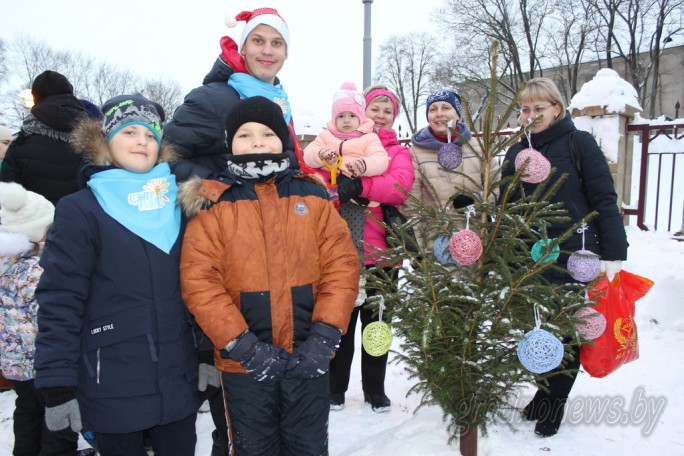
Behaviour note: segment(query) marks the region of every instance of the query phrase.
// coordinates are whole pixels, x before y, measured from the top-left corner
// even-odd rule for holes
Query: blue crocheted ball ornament
[[[580,282],[589,282],[595,279],[598,275],[600,271],[600,260],[599,256],[592,252],[587,250],[578,250],[568,257],[567,268],[571,276],[576,280]]]
[[[457,264],[453,257],[451,256],[449,248],[450,240],[451,239],[449,236],[441,235],[436,238],[434,242],[433,248],[434,254],[437,260],[442,264]]]
[[[558,258],[560,253],[560,249],[558,245],[555,245],[549,253],[549,246],[553,241],[550,239],[543,240],[543,239],[536,242],[533,246],[531,250],[531,255],[532,259],[536,262],[540,260],[544,254],[548,254],[544,258],[543,262],[547,262],[554,261]]]
[[[536,374],[542,374],[550,371],[559,366],[562,360],[564,352],[564,348],[562,342],[555,336],[546,330],[537,328],[525,334],[522,340],[518,343],[517,352],[518,357],[522,365],[528,370]]]
[[[439,165],[448,170],[452,170],[457,168],[462,163],[463,155],[461,146],[457,144],[453,143],[448,143],[441,146],[438,151],[438,161]]]

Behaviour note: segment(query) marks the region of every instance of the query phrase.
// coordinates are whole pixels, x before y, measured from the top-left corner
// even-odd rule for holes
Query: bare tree
[[[75,94],[78,98],[86,99],[100,106],[108,99],[114,96],[126,93],[139,92],[160,103],[169,116],[182,101],[180,85],[175,81],[164,79],[146,80],[126,69],[120,69],[108,63],[73,52],[55,51],[46,44],[25,36],[20,36],[8,46],[11,58],[7,60],[8,73],[17,77],[18,87],[10,88],[3,98],[4,111],[14,124],[18,125],[27,113],[16,96],[20,90],[30,88],[36,76],[47,69],[57,71],[65,75],[73,85]]]
[[[7,65],[7,50],[6,45],[4,40],[0,38],[0,82],[2,82],[6,79],[8,70]]]
[[[660,60],[664,46],[671,39],[670,37],[684,29],[684,0],[586,0],[595,7],[601,22],[606,44],[605,52],[608,67],[613,69],[615,56],[624,63],[627,69],[627,77],[636,89],[644,109],[648,108],[651,118],[656,114],[656,102],[660,81]]]
[[[418,109],[423,103],[432,88],[431,75],[438,56],[435,38],[423,33],[403,36],[392,36],[380,49],[381,58],[376,60],[376,82],[384,83],[399,95],[402,101],[402,107],[407,116],[410,132],[416,132]]]

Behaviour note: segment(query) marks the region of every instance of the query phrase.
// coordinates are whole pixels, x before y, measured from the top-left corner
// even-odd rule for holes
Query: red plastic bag
[[[580,350],[580,361],[583,369],[593,377],[604,377],[618,369],[622,365],[635,360],[639,358],[637,329],[634,319],[636,301],[644,296],[655,283],[649,279],[622,270],[615,275],[612,282],[605,277],[598,281],[589,291],[589,296],[591,300],[599,295],[594,309],[605,316],[607,323],[605,332],[591,344],[581,345]]]

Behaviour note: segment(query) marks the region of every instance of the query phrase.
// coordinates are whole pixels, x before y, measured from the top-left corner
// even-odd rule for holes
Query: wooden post
[[[639,110],[631,106],[627,105],[624,112],[615,112],[609,111],[601,106],[595,106],[587,107],[581,110],[573,109],[572,114],[573,118],[580,116],[600,117],[607,116],[619,116],[619,138],[617,148],[618,154],[617,163],[609,163],[609,167],[613,176],[615,188],[618,198],[618,206],[622,211],[623,203],[628,205],[632,204],[631,197],[632,171],[633,161],[633,136],[627,133],[627,126]]]
[[[461,427],[461,430],[459,438],[459,445],[460,451],[462,456],[477,456],[477,446],[478,436],[477,427],[473,428],[467,428]]]

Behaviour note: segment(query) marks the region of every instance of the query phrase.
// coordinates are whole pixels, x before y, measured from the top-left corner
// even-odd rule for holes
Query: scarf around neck
[[[272,101],[281,107],[285,122],[289,124],[291,117],[291,108],[289,103],[288,96],[281,84],[272,85],[262,81],[249,74],[241,73],[233,73],[229,78],[227,84],[235,89],[242,99],[257,96],[262,96]]]
[[[270,179],[279,173],[289,168],[290,162],[289,155],[286,153],[277,154],[269,153],[253,153],[255,154],[230,155],[227,162],[228,168],[228,173],[233,175],[239,181],[261,181]]]
[[[106,170],[95,174],[90,178],[88,184],[104,211],[131,232],[168,254],[175,243],[180,232],[181,216],[180,208],[176,203],[178,186],[167,162],[156,166],[146,173],[135,173],[119,168]]]
[[[445,142],[439,140],[432,131],[429,126],[418,131],[412,136],[411,141],[414,145],[425,149],[437,151]],[[459,135],[452,135],[452,142],[461,145],[465,142],[469,141],[472,137],[472,134],[469,129],[464,123],[459,121],[457,124]]]

